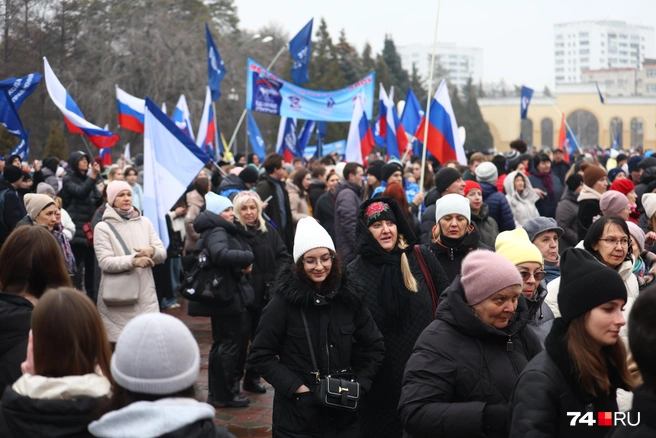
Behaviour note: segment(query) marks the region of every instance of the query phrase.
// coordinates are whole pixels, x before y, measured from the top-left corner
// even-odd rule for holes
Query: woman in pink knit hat
[[[487,250],[476,250],[463,259],[462,273],[440,297],[436,320],[427,327],[418,339],[405,369],[399,409],[404,429],[411,437],[430,436],[437,437],[466,436],[507,437],[510,398],[515,383],[527,363],[542,350],[535,332],[528,328],[529,311],[522,290],[522,278],[516,267],[506,257]]]
[[[143,313],[159,312],[159,308],[152,271],[154,264],[163,263],[166,258],[166,249],[157,235],[151,222],[136,208],[132,205],[132,189],[126,181],[112,181],[107,187],[107,202],[102,221],[94,228],[94,248],[101,273],[101,278],[97,302],[97,306],[108,334],[109,341],[115,344],[124,326],[133,318]]]

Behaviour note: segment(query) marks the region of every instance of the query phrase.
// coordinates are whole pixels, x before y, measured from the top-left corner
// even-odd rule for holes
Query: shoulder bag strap
[[[311,374],[314,374],[316,378],[316,383],[320,383],[320,372],[318,368],[314,352],[310,334],[304,309],[301,309],[301,313],[307,340],[310,352],[311,358],[312,363],[314,370]]]
[[[434,283],[424,259],[420,249],[419,245],[415,245],[413,249],[416,257],[418,261],[423,274],[431,295],[432,303],[433,314],[435,318],[438,301],[437,293],[435,289]]]
[[[107,221],[104,221],[113,233],[119,242],[125,254],[126,255],[130,255],[131,253],[124,241],[118,232],[112,224]]]

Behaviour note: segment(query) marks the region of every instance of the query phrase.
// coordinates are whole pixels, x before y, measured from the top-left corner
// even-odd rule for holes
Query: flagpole
[[[582,150],[579,144],[578,139],[569,125],[566,120],[566,118],[563,118],[566,128],[572,135],[574,139],[578,150],[579,150],[580,153]],[[564,115],[564,113],[559,110],[557,106],[553,103],[551,103],[551,104],[554,109],[558,114],[560,116]]]
[[[434,78],[436,51],[439,17],[440,13],[441,1],[438,1],[438,5],[435,24],[434,37],[431,59],[430,73],[427,104],[426,105],[424,129],[424,137],[422,153],[420,189],[422,192],[424,188],[427,151],[428,128],[430,113],[430,108],[432,100],[432,86]],[[418,216],[421,217],[421,204],[418,209]]]
[[[212,101],[212,108],[214,116],[214,121],[215,129],[214,138],[216,150],[217,152],[220,151],[221,145],[219,144],[218,131],[219,133],[218,124],[218,118],[214,101]],[[224,153],[226,152],[225,150]]]
[[[94,156],[85,138],[85,135],[83,134],[82,133],[81,137],[90,155],[91,159],[92,161],[94,157]]]
[[[238,122],[232,134],[231,139],[228,145],[228,150],[232,150],[233,145],[240,127],[247,113],[247,109],[245,108],[242,113]],[[284,52],[287,48],[287,46],[282,46],[271,62],[267,68],[269,72],[279,58]]]

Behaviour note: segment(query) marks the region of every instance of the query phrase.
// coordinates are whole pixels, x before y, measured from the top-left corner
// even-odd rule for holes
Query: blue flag
[[[262,136],[258,127],[255,120],[250,111],[248,113],[248,133],[251,145],[254,153],[263,161],[266,156],[266,146]]]
[[[324,151],[324,155],[331,154],[329,153],[335,152],[342,156],[345,154],[347,141],[345,140],[341,140],[329,143],[323,145]],[[318,153],[318,146],[310,145],[305,148],[304,152],[304,156],[306,159],[310,159]]]
[[[294,84],[301,85],[309,81],[308,66],[312,49],[312,32],[313,20],[312,18],[290,42],[289,47],[290,53],[294,61],[291,71],[291,76]]]
[[[226,71],[224,63],[214,42],[208,26],[206,23],[206,37],[208,61],[208,71],[209,85],[211,92],[212,101],[216,101],[221,95],[220,87],[220,83],[225,75]]]
[[[21,78],[10,78],[0,82],[0,123],[13,135],[19,137],[22,141],[19,146],[24,143],[27,148],[27,135],[24,130],[23,126],[18,114],[18,110],[23,102],[34,90],[42,78],[42,75],[38,73],[33,73]]]
[[[11,78],[0,82],[0,88],[6,89],[16,109],[18,111],[22,103],[34,90],[37,86],[42,78],[41,73],[33,73],[21,78]]]
[[[204,166],[210,159],[171,119],[164,114],[156,103],[146,96],[144,140],[144,214],[151,222],[156,233],[167,248],[169,244],[169,239],[166,218],[167,213],[185,192],[189,184],[193,181]]]
[[[598,82],[596,82],[596,86],[600,100],[600,101],[603,105],[605,102],[604,98],[601,92],[599,87]]]
[[[566,146],[568,150],[568,155],[571,157],[573,153],[577,151],[578,149],[578,142],[574,133],[569,129],[567,129],[566,140]]]
[[[11,134],[20,138],[24,138],[25,134],[23,126],[18,114],[17,110],[12,102],[8,92],[6,89],[0,89],[0,122],[7,130]]]
[[[521,94],[520,109],[521,119],[527,119],[527,113],[531,98],[534,90],[529,88],[522,85]]]
[[[291,158],[302,156],[298,153],[297,144],[297,122],[295,118],[287,117],[281,117],[278,134],[278,137],[275,151],[286,156],[286,160],[291,161]]]
[[[408,88],[405,101],[405,106],[401,118],[401,122],[406,132],[413,134],[417,131],[422,118],[425,112],[422,108],[416,96],[411,88]]]
[[[301,156],[304,156],[304,151],[309,142],[316,125],[316,122],[312,120],[305,120],[304,124],[298,137],[297,144],[297,148]]]
[[[18,145],[8,154],[8,156],[15,155],[20,156],[21,161],[26,161],[29,155],[29,151],[28,134],[26,133],[24,138],[22,138]]]
[[[619,150],[621,149],[621,131],[619,131],[616,136],[616,137],[613,142],[612,147],[612,149]]]

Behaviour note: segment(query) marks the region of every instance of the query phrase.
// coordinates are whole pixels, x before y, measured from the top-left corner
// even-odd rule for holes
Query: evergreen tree
[[[5,156],[18,145],[19,141],[18,137],[14,136],[5,129],[4,126],[0,125],[0,154]]]
[[[422,106],[425,102],[427,97],[427,91],[423,85],[424,81],[419,74],[416,64],[417,63],[413,63],[411,72],[410,81],[410,86],[415,94],[418,100]]]
[[[449,85],[450,98],[455,117],[458,125],[463,127],[464,120],[467,119],[467,116],[465,108],[459,96],[459,92],[456,86]]]
[[[387,35],[385,38],[383,51],[382,53],[382,57],[387,65],[392,79],[392,83],[399,92],[395,92],[395,102],[401,99],[405,96],[405,92],[409,86],[410,82],[408,72],[403,69],[400,57],[391,36]]]
[[[493,138],[490,132],[488,124],[484,120],[477,101],[477,89],[472,83],[471,76],[463,89],[466,92],[464,109],[465,117],[462,121],[458,119],[458,124],[465,127],[466,131],[466,142],[465,147],[467,150],[482,151],[491,149],[494,145]]]
[[[48,157],[53,156],[59,159],[66,159],[68,155],[67,151],[67,147],[64,135],[59,122],[53,121],[50,125],[49,135],[48,135],[44,152],[44,157]]]
[[[340,37],[337,45],[336,46],[336,52],[339,62],[340,69],[347,83],[351,84],[356,82],[364,76],[360,58],[356,49],[347,41],[345,32],[343,29],[340,33]]]
[[[363,50],[361,58],[361,64],[365,75],[370,73],[376,70],[376,62],[372,56],[372,50],[371,45],[367,42]]]

